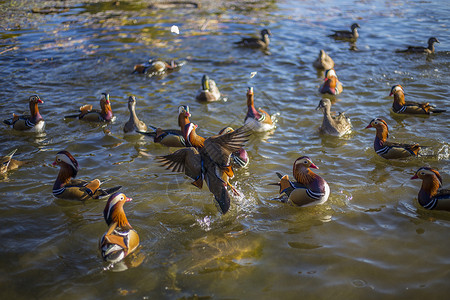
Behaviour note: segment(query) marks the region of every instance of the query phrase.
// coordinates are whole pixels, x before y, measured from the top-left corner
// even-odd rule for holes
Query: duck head
[[[371,121],[367,127],[365,127],[365,129],[370,128],[376,128],[377,135],[380,140],[385,141],[388,137],[388,126],[386,122],[382,119],[380,118],[376,118],[372,120]]]
[[[321,99],[317,107],[316,106],[316,110],[321,110],[323,111],[330,110],[331,106],[331,102],[328,98],[324,98],[322,99]]]
[[[109,97],[109,94],[107,93],[102,93],[101,99],[100,100],[101,114],[105,120],[109,121],[112,119],[113,115]]]
[[[111,195],[108,200],[105,207],[103,214],[105,220],[109,227],[112,223],[116,222],[118,227],[125,229],[125,228],[130,229],[132,228],[128,221],[124,211],[123,206],[126,202],[132,201],[132,198],[128,198],[125,194],[117,192]]]
[[[354,22],[351,26],[351,29],[352,31],[356,29],[356,28],[360,28],[359,24],[355,23]]]
[[[442,178],[438,171],[433,169],[429,167],[421,167],[415,172],[414,176],[411,177],[411,179],[421,179],[425,181],[430,181],[431,183],[434,179],[435,177],[438,181],[438,187],[442,186]]]
[[[404,90],[402,86],[400,85],[396,85],[392,86],[389,96],[396,95],[394,94],[399,93],[404,94]]]
[[[185,126],[185,125],[190,123],[189,117],[191,117],[191,115],[189,111],[189,106],[185,105],[182,105],[178,107],[178,112],[179,114],[178,119],[178,123],[182,130]]]
[[[77,161],[68,151],[64,150],[57,153],[55,160],[52,164],[54,166],[59,166],[62,173],[65,170],[71,171],[71,175],[72,177],[76,177],[78,170],[79,166]]]
[[[311,168],[315,169],[319,169],[312,161],[308,156],[302,156],[295,160],[294,164],[293,165],[293,175],[296,180],[300,183],[305,185],[309,184],[313,179],[314,181],[314,176],[317,176],[309,169]]]
[[[135,109],[136,104],[136,100],[135,96],[129,96],[128,101],[128,108],[130,111],[134,111]]]
[[[431,37],[430,39],[429,37],[428,44],[429,45],[433,45],[435,43],[440,43],[438,39],[435,37]]]
[[[328,79],[332,79],[334,76],[337,80],[337,75],[334,69],[329,69],[325,71],[325,80]]]
[[[263,39],[264,39],[266,35],[271,36],[272,36],[271,31],[268,29],[265,29],[261,30],[261,35]]]
[[[254,106],[254,96],[253,87],[248,87],[247,94],[247,106]]]
[[[33,95],[29,97],[29,104],[31,116],[34,117],[39,114],[38,104],[42,104],[45,102],[43,101],[42,101],[38,95]]]
[[[210,89],[209,82],[209,76],[207,75],[203,75],[202,80],[202,90],[204,90],[205,91]]]

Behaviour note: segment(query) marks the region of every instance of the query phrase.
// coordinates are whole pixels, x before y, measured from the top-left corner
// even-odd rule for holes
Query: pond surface
[[[447,1],[232,1],[204,3],[199,7],[149,6],[150,2],[0,1],[1,27],[0,64],[0,109],[2,120],[28,110],[27,97],[37,93],[44,102],[39,108],[47,123],[44,134],[15,132],[3,124],[0,128],[1,156],[17,147],[16,158],[31,162],[0,180],[1,205],[0,210],[0,295],[2,299],[99,299],[124,297],[134,299],[340,299],[420,298],[443,299],[450,293],[450,240],[450,213],[425,210],[416,203],[420,182],[409,179],[420,166],[429,165],[439,170],[448,189],[450,179],[449,148],[450,128],[449,113],[427,117],[401,117],[391,113],[392,97],[388,97],[391,85],[402,84],[409,100],[427,101],[450,111],[448,99],[450,68],[450,7]],[[277,124],[273,134],[252,136],[246,148],[252,161],[231,180],[243,196],[233,197],[230,212],[221,216],[208,189],[198,190],[187,177],[161,168],[154,157],[175,151],[154,143],[147,137],[123,134],[122,127],[128,119],[127,97],[136,95],[138,116],[148,124],[165,128],[177,126],[178,105],[189,105],[199,135],[212,136],[225,126],[240,127],[246,114],[246,88],[253,85],[256,105],[276,116]],[[73,202],[55,199],[50,191],[59,170],[51,165],[60,149],[70,151],[80,163],[79,179],[109,179],[105,186],[123,185],[122,191],[134,200],[124,206],[129,221],[139,234],[142,243],[138,253],[126,261],[129,270],[110,268],[101,261],[97,243],[107,228],[102,214],[106,201]],[[320,169],[315,172],[327,180],[332,191],[328,202],[320,206],[301,208],[277,201],[276,171],[291,175],[294,159],[307,154]],[[333,100],[333,111],[345,111],[355,127],[352,133],[340,139],[318,135],[323,115],[315,109],[322,96],[317,92],[323,76],[311,66],[322,48],[336,61],[336,70],[345,90]],[[376,155],[373,148],[374,129],[363,130],[374,117],[381,117],[389,124],[391,140],[426,144],[425,155],[416,159],[388,161]],[[91,124],[62,118],[85,104],[97,105],[101,92],[109,92],[116,119],[113,124]],[[182,69],[160,77],[131,73],[134,65],[152,58],[186,60]],[[215,80],[226,100],[206,105],[194,101],[203,73]],[[233,46],[243,36],[257,36],[262,28],[269,28],[273,35],[269,53]],[[409,45],[425,45],[430,35],[439,38],[435,55],[405,55],[394,52]],[[334,30],[346,30],[355,22],[360,23],[360,37],[355,46],[326,37]],[[171,25],[179,26],[179,36],[170,32]]]

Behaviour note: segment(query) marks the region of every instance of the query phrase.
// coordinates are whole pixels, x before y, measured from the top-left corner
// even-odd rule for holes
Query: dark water
[[[47,122],[45,134],[20,133],[0,125],[1,155],[18,147],[17,158],[32,162],[0,180],[0,193],[3,204],[0,208],[0,295],[2,299],[91,299],[106,298],[157,299],[161,298],[262,299],[316,299],[419,298],[442,299],[448,296],[450,255],[448,237],[450,214],[425,210],[416,203],[420,182],[408,180],[420,166],[429,165],[440,170],[445,186],[449,187],[449,114],[426,117],[401,117],[391,114],[392,97],[388,97],[391,85],[402,84],[411,100],[426,101],[450,110],[448,101],[450,56],[449,7],[447,1],[325,1],[270,1],[205,3],[199,8],[148,8],[149,2],[83,2],[0,1],[1,26],[0,63],[0,109],[3,120],[28,109],[27,98],[36,92],[46,102],[39,108]],[[171,151],[142,137],[122,134],[122,126],[128,119],[127,96],[136,95],[138,116],[148,124],[176,128],[177,108],[181,103],[189,105],[200,135],[210,137],[228,124],[236,128],[244,122],[247,86],[254,86],[256,105],[276,115],[277,127],[272,135],[253,137],[247,147],[252,162],[246,169],[238,171],[233,181],[244,197],[233,197],[231,212],[221,216],[209,191],[195,189],[184,176],[163,170],[153,158]],[[73,153],[80,165],[79,178],[111,179],[106,186],[123,185],[122,191],[134,200],[124,206],[129,220],[142,238],[138,254],[127,263],[141,264],[121,272],[110,271],[98,255],[98,240],[107,228],[102,216],[105,201],[91,201],[81,204],[52,198],[51,189],[58,170],[51,166],[57,152],[64,149]],[[322,206],[299,208],[273,201],[278,189],[268,184],[276,180],[275,171],[291,174],[293,160],[302,155],[309,155],[331,187],[330,200]],[[322,114],[314,110],[321,96],[317,91],[322,79],[311,64],[322,48],[336,61],[336,71],[345,88],[335,101],[333,110],[346,111],[354,126],[353,133],[340,139],[318,135]],[[392,140],[430,145],[425,153],[433,156],[401,161],[387,161],[377,156],[372,148],[375,131],[362,129],[375,117],[382,117],[389,125]],[[62,118],[84,104],[97,105],[101,92],[109,92],[117,120],[112,124],[98,126]],[[188,61],[179,71],[157,77],[130,74],[134,65],[151,57]],[[256,35],[263,26],[271,29],[273,37],[269,53],[232,47],[232,43],[247,35]],[[227,101],[204,105],[194,101],[203,73],[215,79]],[[355,50],[349,44],[327,38],[333,29],[346,29],[356,20],[362,26]],[[424,45],[431,35],[439,38],[435,56],[394,54],[394,50],[410,45]],[[180,35],[170,34],[172,24],[180,27]]]

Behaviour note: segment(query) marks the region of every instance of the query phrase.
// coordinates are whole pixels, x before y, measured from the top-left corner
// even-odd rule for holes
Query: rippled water
[[[408,180],[424,164],[439,169],[447,188],[449,180],[449,114],[426,117],[401,117],[391,114],[392,97],[388,97],[391,85],[402,84],[411,100],[427,101],[447,109],[450,70],[449,4],[445,1],[289,1],[207,2],[198,8],[148,8],[149,2],[1,1],[0,107],[3,120],[28,109],[27,98],[36,92],[46,102],[39,108],[47,123],[45,134],[20,133],[0,125],[1,155],[18,147],[17,158],[31,162],[0,181],[1,208],[0,291],[1,299],[91,299],[127,296],[133,299],[184,298],[252,299],[257,298],[359,299],[393,297],[442,299],[449,294],[449,240],[450,214],[425,210],[416,203],[420,182]],[[213,196],[206,189],[198,190],[183,175],[169,172],[160,167],[153,157],[172,151],[139,136],[123,136],[122,127],[128,118],[127,95],[136,95],[138,116],[148,124],[176,128],[177,108],[182,103],[191,106],[192,122],[199,124],[198,133],[210,137],[226,126],[240,127],[246,114],[246,86],[254,86],[256,105],[276,115],[277,127],[273,135],[253,136],[247,147],[252,162],[246,169],[238,171],[233,181],[244,197],[234,197],[230,212],[222,216],[215,207]],[[106,269],[97,250],[98,240],[107,228],[102,216],[105,201],[74,202],[54,199],[50,191],[59,170],[51,166],[57,152],[66,148],[80,163],[79,178],[111,179],[106,186],[123,185],[122,191],[134,200],[124,206],[129,220],[141,237],[141,246],[137,255],[126,263],[138,265],[121,272]],[[330,200],[322,206],[298,208],[275,201],[277,188],[268,184],[276,180],[275,171],[291,174],[293,160],[302,155],[309,155],[331,187]],[[311,63],[323,48],[335,59],[337,73],[345,88],[335,101],[333,110],[346,112],[354,124],[353,134],[339,139],[318,135],[322,114],[314,110],[322,96],[317,91],[322,79]],[[416,141],[428,146],[428,156],[404,161],[387,161],[377,156],[372,148],[375,131],[363,129],[373,117],[383,117],[389,125],[392,139],[407,142]],[[106,126],[63,120],[63,116],[88,103],[96,106],[101,92],[109,92],[116,121]],[[188,61],[180,70],[159,78],[130,74],[134,65],[151,57]],[[233,47],[232,43],[247,35],[256,35],[263,26],[271,29],[273,36],[269,54]],[[215,79],[227,101],[204,105],[194,101],[203,73]],[[346,29],[356,20],[361,26],[357,49],[350,50],[350,44],[328,39],[332,29]],[[424,45],[431,35],[439,38],[436,55],[400,55],[393,52],[410,44]],[[170,34],[171,25],[180,27],[180,35]]]

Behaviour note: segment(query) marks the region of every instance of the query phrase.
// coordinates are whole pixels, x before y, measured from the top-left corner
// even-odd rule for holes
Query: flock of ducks
[[[230,127],[223,128],[216,136],[205,138],[196,133],[197,125],[190,121],[191,114],[188,106],[182,105],[178,107],[178,129],[164,129],[145,124],[136,114],[136,97],[130,96],[128,100],[128,108],[131,116],[122,129],[126,133],[138,133],[152,138],[153,142],[169,147],[179,147],[177,151],[157,158],[161,165],[174,172],[182,172],[193,180],[192,184],[201,189],[205,181],[209,190],[213,195],[220,210],[224,215],[230,208],[229,188],[236,196],[240,194],[229,181],[234,175],[234,171],[249,165],[249,157],[244,147],[252,132],[265,132],[274,130],[275,126],[271,116],[264,110],[254,108],[254,87],[249,87],[246,94],[247,100],[247,112],[242,126],[235,130]],[[120,261],[139,246],[139,237],[128,221],[123,208],[124,203],[133,200],[120,192],[121,186],[102,188],[103,182],[97,179],[90,181],[76,179],[79,166],[77,160],[66,150],[57,153],[53,165],[59,166],[59,172],[54,183],[52,192],[55,198],[72,199],[81,201],[109,197],[103,213],[108,229],[101,239],[99,246],[104,260],[113,263]],[[276,173],[280,181],[273,184],[279,186],[282,201],[301,206],[317,205],[326,202],[330,194],[330,188],[326,181],[310,169],[319,169],[308,156],[301,156],[293,163],[293,176],[296,181],[291,181],[288,175]],[[423,208],[450,210],[450,190],[441,189],[442,179],[438,171],[428,167],[421,167],[411,179],[422,179],[422,185],[418,195],[418,201]],[[388,141],[388,125],[383,119],[377,118],[371,121],[366,128],[376,128],[374,150],[380,156],[386,159],[394,159],[418,156],[421,146],[417,144],[401,144]],[[324,135],[343,136],[352,130],[351,120],[342,113],[336,115],[331,112],[332,102],[327,98],[322,98],[316,108],[323,111],[323,121],[319,131]],[[40,132],[44,130],[45,122],[39,112],[38,105],[44,103],[37,94],[29,97],[30,115],[16,115],[3,121],[15,130],[23,130]],[[427,103],[405,102],[405,94],[402,85],[394,85],[389,95],[394,97],[392,109],[396,114],[427,115],[446,112]],[[102,93],[100,100],[100,109],[93,109],[93,105],[82,105],[77,112],[64,117],[93,122],[113,122],[115,118],[108,93]],[[324,50],[320,50],[319,56],[313,63],[315,68],[325,71],[324,81],[319,89],[320,93],[336,95],[342,92],[343,88],[334,69],[334,62]],[[167,62],[150,59],[147,63],[134,66],[133,73],[159,74],[179,68],[184,64],[173,61]],[[221,95],[215,82],[204,74],[196,99],[201,102],[207,103],[220,100]],[[261,49],[268,49],[271,33],[268,29],[262,29],[260,38],[244,38],[234,44],[238,46]],[[351,25],[351,31],[335,31],[330,37],[355,43],[359,35],[357,29],[361,27],[357,23]],[[17,149],[0,159],[2,174],[15,169],[26,163],[12,159]],[[433,37],[428,40],[428,47],[411,47],[397,52],[419,53],[434,53],[434,43],[440,42]]]

